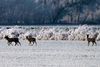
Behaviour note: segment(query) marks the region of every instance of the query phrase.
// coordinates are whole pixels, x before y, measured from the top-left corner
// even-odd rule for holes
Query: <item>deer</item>
[[[89,38],[89,34],[87,34],[87,35],[88,47],[90,44],[90,42],[92,42],[92,46],[95,44],[97,46],[96,40],[98,35],[100,34],[98,33],[97,33],[91,38]]]
[[[36,38],[35,38],[31,36],[26,36],[26,38],[29,42],[29,44],[33,43],[32,45],[33,47],[34,42],[37,46]]]
[[[3,37],[8,41],[8,45],[9,47],[12,43],[13,41],[15,44],[15,46],[19,44],[21,47],[21,43],[20,43],[18,38],[10,38],[7,36]]]

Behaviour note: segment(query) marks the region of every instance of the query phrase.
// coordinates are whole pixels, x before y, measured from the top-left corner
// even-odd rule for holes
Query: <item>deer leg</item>
[[[96,44],[98,43],[94,42],[96,46],[98,45]]]
[[[90,43],[88,40],[88,45],[89,47]]]
[[[35,45],[34,44],[34,40],[32,43],[33,43],[31,46]]]
[[[8,46],[12,45],[13,47],[12,42],[8,42]]]
[[[31,41],[29,41],[29,45],[31,45]]]
[[[15,42],[15,47],[17,44],[17,42]]]
[[[22,43],[18,42],[20,46],[22,45],[20,44]]]
[[[92,42],[92,46],[93,46],[95,42]]]
[[[11,42],[10,44],[13,46],[13,44]]]
[[[36,41],[33,41],[33,46],[35,42],[36,46],[37,45]]]
[[[33,47],[34,44],[34,40],[32,45]]]
[[[37,44],[37,42],[35,41],[36,46]]]

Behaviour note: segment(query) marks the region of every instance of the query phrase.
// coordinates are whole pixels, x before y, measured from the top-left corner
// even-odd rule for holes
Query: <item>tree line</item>
[[[88,0],[19,0],[21,1],[17,0],[0,0],[0,25],[33,25],[31,24],[36,25],[54,25],[54,24],[56,25],[61,24],[59,25],[63,24],[61,25],[65,24],[63,25],[72,24],[100,24],[99,22],[100,20],[99,21],[100,15],[100,1],[98,0],[90,0],[92,1]]]

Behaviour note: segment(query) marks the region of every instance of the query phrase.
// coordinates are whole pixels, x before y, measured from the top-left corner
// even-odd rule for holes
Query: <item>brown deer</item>
[[[21,43],[20,43],[18,38],[10,38],[7,36],[3,37],[8,41],[8,46],[9,46],[13,43],[11,42],[15,42],[15,46],[18,45],[18,42],[21,47]]]
[[[29,42],[29,44],[33,43],[32,45],[33,47],[34,42],[37,46],[36,38],[34,38],[31,36],[26,36],[26,38]]]
[[[92,47],[94,44],[97,45],[96,40],[97,37],[99,33],[97,33],[91,38],[89,38],[89,34],[87,34],[87,35],[88,47],[90,44],[91,41],[92,43]]]

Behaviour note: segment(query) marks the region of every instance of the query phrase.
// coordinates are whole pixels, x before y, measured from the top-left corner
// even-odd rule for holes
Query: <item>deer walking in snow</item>
[[[29,44],[33,43],[32,46],[35,42],[37,45],[36,38],[31,37],[33,36],[26,36],[26,38],[29,42]]]
[[[89,38],[89,34],[87,34],[87,35],[88,47],[90,44],[91,41],[92,43],[92,47],[94,44],[97,45],[96,40],[99,33],[97,33],[91,38]]]
[[[7,36],[3,37],[8,41],[8,46],[9,46],[13,43],[11,42],[15,42],[15,46],[19,44],[21,47],[21,43],[20,43],[18,38],[10,38]]]

